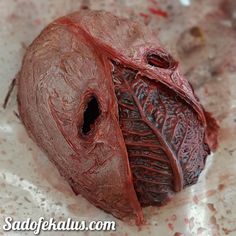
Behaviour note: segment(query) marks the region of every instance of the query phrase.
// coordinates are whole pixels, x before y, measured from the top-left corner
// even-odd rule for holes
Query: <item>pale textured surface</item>
[[[158,233],[162,235],[171,236],[178,232],[182,233],[186,236],[195,235],[236,235],[236,180],[236,144],[236,108],[235,57],[236,47],[233,39],[236,37],[236,32],[233,28],[235,20],[233,18],[232,10],[226,10],[227,16],[217,9],[219,1],[212,0],[192,2],[191,7],[181,7],[178,1],[170,1],[172,8],[160,1],[159,7],[167,10],[169,17],[165,18],[151,14],[147,9],[151,7],[156,8],[154,1],[128,1],[125,9],[123,1],[112,1],[93,1],[89,6],[93,9],[102,9],[109,10],[120,16],[126,16],[144,21],[144,16],[138,16],[140,12],[148,14],[150,19],[149,24],[157,33],[160,28],[160,38],[163,44],[181,60],[183,71],[193,83],[202,102],[208,110],[212,111],[220,121],[222,129],[221,130],[220,147],[214,155],[208,158],[206,169],[201,176],[197,184],[176,195],[172,201],[165,207],[160,208],[152,207],[145,209],[144,213],[148,223],[139,231],[135,226],[129,226],[117,220],[119,230],[111,235],[154,235]],[[37,220],[41,215],[48,218],[53,216],[57,219],[65,219],[70,216],[78,220],[87,219],[115,219],[97,209],[81,197],[75,197],[68,185],[59,175],[53,166],[29,138],[13,111],[17,111],[14,92],[6,111],[0,110],[0,224],[2,224],[3,217],[11,215],[16,219],[23,219],[30,217]],[[63,0],[38,1],[34,0],[26,1],[0,0],[0,45],[1,49],[0,90],[0,99],[2,103],[11,80],[19,69],[24,51],[24,46],[29,44],[50,21],[69,12],[77,10],[80,6],[81,1],[66,1],[66,6]],[[183,32],[190,27],[198,25],[203,32],[204,38],[196,41]],[[63,235],[53,232],[49,235]],[[102,232],[95,235],[103,235]]]

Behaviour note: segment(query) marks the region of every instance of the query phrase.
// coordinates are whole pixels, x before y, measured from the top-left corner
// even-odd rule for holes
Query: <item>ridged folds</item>
[[[188,104],[166,86],[141,75],[138,71],[113,62],[113,81],[119,109],[119,120],[127,149],[131,168],[133,174],[135,189],[140,202],[143,206],[152,205],[160,205],[168,201],[171,195],[175,191],[180,191],[184,186],[195,183],[200,173],[204,166],[204,161],[209,151],[208,146],[203,142],[204,136],[204,129],[195,112]]]

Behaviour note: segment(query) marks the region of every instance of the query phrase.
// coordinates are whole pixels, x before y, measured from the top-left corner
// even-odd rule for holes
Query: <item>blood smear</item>
[[[171,223],[170,224],[169,222],[168,227],[172,232],[174,229],[174,225]]]
[[[149,8],[149,11],[153,14],[154,14],[164,17],[168,17],[168,16],[167,12],[164,11],[160,9],[154,8]]]

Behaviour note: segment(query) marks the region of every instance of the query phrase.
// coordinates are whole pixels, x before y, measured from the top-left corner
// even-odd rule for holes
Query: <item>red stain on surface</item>
[[[183,233],[177,232],[172,236],[185,236]]]
[[[169,17],[168,16],[167,12],[163,10],[157,8],[153,8],[151,6],[148,10],[153,14],[164,17],[165,18]]]
[[[184,218],[184,222],[186,225],[189,224],[189,219],[188,218]]]
[[[215,216],[212,216],[210,219],[210,223],[214,226],[215,226],[218,231],[220,227],[219,228],[219,224],[218,224]]]
[[[209,210],[215,213],[216,211],[215,206],[214,208],[214,204],[210,203],[208,203],[207,206]]]
[[[228,174],[223,174],[225,175],[221,175],[219,178],[221,182],[227,181],[230,177],[230,175]]]
[[[144,23],[147,25],[150,21],[150,16],[148,14],[144,13],[140,12],[142,13],[139,13],[141,17],[145,18],[144,19]]]
[[[140,12],[140,14],[139,12],[140,16],[144,17],[145,18],[151,17],[148,15],[148,14]]]
[[[174,229],[174,225],[172,223],[168,223],[168,227],[172,232]]]
[[[225,235],[227,235],[231,233],[236,231],[236,228],[232,229],[223,228],[222,230],[224,231]]]
[[[221,191],[225,188],[225,185],[223,184],[219,184],[218,186],[218,190]]]
[[[209,197],[213,195],[217,192],[216,190],[212,189],[213,190],[208,190],[206,193],[206,197]]]

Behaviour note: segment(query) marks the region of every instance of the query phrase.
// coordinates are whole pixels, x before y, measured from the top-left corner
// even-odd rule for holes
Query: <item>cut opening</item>
[[[82,128],[82,132],[85,136],[86,135],[91,131],[93,125],[100,114],[100,111],[98,102],[96,98],[96,97],[93,96],[89,101],[86,108],[84,112],[84,119]]]
[[[167,69],[171,67],[172,67],[173,58],[172,60],[168,55],[160,54],[155,54],[151,53],[153,54],[148,54],[147,57],[147,62],[149,65],[165,69]]]

